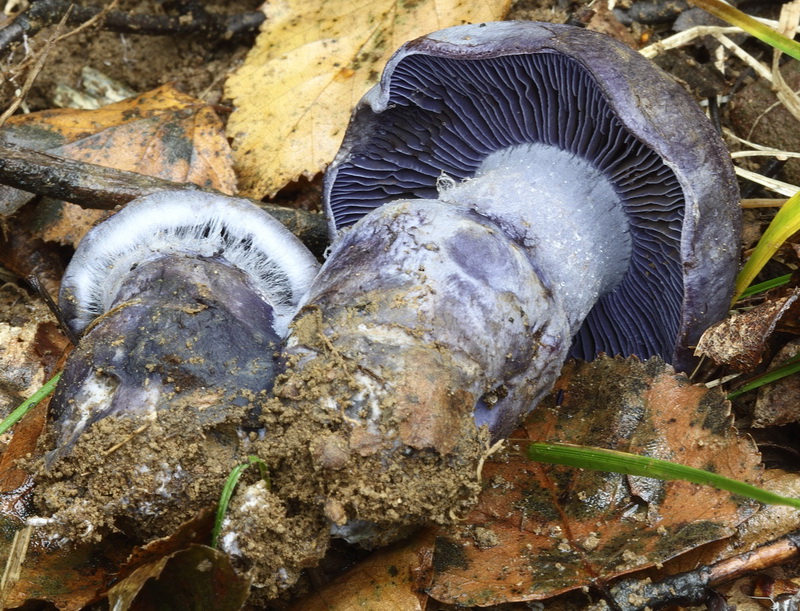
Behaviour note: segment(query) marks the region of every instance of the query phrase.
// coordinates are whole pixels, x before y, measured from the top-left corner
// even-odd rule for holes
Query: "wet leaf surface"
[[[304,0],[293,2],[280,0],[265,4],[267,19],[256,42],[243,65],[226,82],[226,92],[236,107],[228,122],[227,132],[233,142],[240,187],[245,195],[258,198],[269,195],[301,176],[312,177],[330,162],[340,145],[352,108],[365,92],[376,83],[387,59],[403,43],[438,29],[463,23],[497,20],[506,14],[510,0],[488,0],[478,3],[465,0],[411,0],[400,2],[385,0],[368,0],[354,3],[350,0]]]
[[[755,483],[760,479],[759,456],[752,441],[739,437],[732,428],[728,405],[720,393],[694,386],[655,358],[647,362],[602,358],[593,363],[568,364],[551,398],[543,402],[512,437],[509,448],[485,464],[483,471],[484,490],[477,506],[460,525],[441,529],[434,557],[434,581],[429,593],[439,601],[465,605],[488,605],[503,602],[537,600],[660,563],[687,550],[732,535],[736,526],[755,511],[755,504],[714,489],[678,481],[669,482],[531,463],[523,454],[527,441],[563,442],[614,449],[677,462]],[[563,396],[560,407],[555,406],[557,396]]]
[[[220,611],[236,611],[242,607],[250,593],[250,582],[236,573],[227,554],[203,545],[191,545],[190,547],[141,566],[124,580],[114,586],[108,593],[109,601],[112,608],[119,611],[147,611],[179,609],[212,609]]]
[[[213,512],[209,510],[186,522],[171,535],[130,551],[134,543],[120,535],[107,536],[101,542],[62,545],[58,542],[42,540],[34,529],[30,548],[22,566],[21,576],[10,590],[5,602],[10,607],[35,599],[51,602],[61,609],[81,609],[87,604],[107,598],[115,609],[166,609],[185,608],[208,609],[240,609],[249,594],[249,582],[235,573],[226,554],[199,544],[209,540]],[[14,533],[21,528],[23,513],[16,516],[4,512],[1,526],[0,557],[5,558],[10,548]]]
[[[432,572],[434,533],[432,529],[424,529],[405,541],[374,552],[362,562],[319,590],[295,602],[288,611],[354,611],[358,609],[391,609],[395,611],[424,611],[428,597],[424,590],[430,583]]]
[[[59,156],[158,177],[179,182],[191,182],[227,193],[235,193],[236,184],[229,147],[222,130],[222,123],[212,107],[201,101],[179,92],[169,84],[155,90],[96,110],[56,109],[15,117],[9,120],[0,133],[1,141],[52,153]],[[49,201],[41,204],[29,222],[42,239],[75,245],[91,226],[109,213],[104,211],[88,210],[61,202]],[[18,199],[20,191],[0,186],[0,196]]]
[[[10,609],[31,600],[51,601],[57,608],[66,611],[82,609],[89,603],[101,599],[100,594],[113,578],[114,571],[124,560],[129,544],[121,537],[111,535],[98,544],[87,544],[51,549],[53,544],[37,539],[35,532],[23,563],[21,576],[5,600],[5,605]],[[20,527],[19,522],[9,522],[9,517],[4,517],[2,527],[3,537],[0,543],[0,558],[7,558],[14,531]]]

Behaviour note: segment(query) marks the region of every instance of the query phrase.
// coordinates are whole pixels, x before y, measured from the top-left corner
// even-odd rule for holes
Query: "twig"
[[[125,438],[109,448],[102,452],[103,456],[107,456],[114,452],[132,440],[136,436],[142,433],[152,424],[148,422],[134,430],[131,434],[125,437]]]
[[[794,531],[773,542],[765,544],[751,551],[721,561],[711,565],[701,566],[694,570],[669,577],[660,582],[653,583],[648,580],[628,579],[620,582],[610,589],[614,601],[621,611],[642,611],[646,608],[657,608],[680,604],[694,605],[703,602],[709,594],[710,588],[736,579],[750,573],[783,563],[800,555],[800,531]]]
[[[22,564],[24,561],[28,548],[32,531],[32,526],[26,526],[15,533],[0,583],[0,608],[5,608],[5,600],[20,577]]]
[[[208,12],[199,7],[189,15],[177,16],[134,15],[119,11],[109,11],[102,18],[103,28],[115,32],[152,35],[201,34],[211,38],[215,37],[229,39],[256,30],[266,17],[260,12],[231,15],[220,15]],[[43,28],[52,25],[64,16],[72,3],[66,0],[40,0],[31,4],[30,8],[22,13],[8,26],[0,31],[0,53],[6,52],[10,45],[21,40],[25,35],[31,36]],[[79,25],[95,18],[103,12],[103,8],[91,6],[76,6],[66,22],[70,25]]]
[[[132,172],[117,170],[98,165],[62,158],[55,155],[6,144],[0,144],[0,183],[35,194],[71,202],[86,208],[111,210],[138,197],[165,190],[196,190],[218,193],[212,189],[202,188],[193,183],[180,183]],[[328,243],[326,222],[323,215],[252,200],[282,223],[296,235],[317,255],[322,255]]]
[[[61,30],[72,11],[70,7],[62,17],[55,32],[50,38],[40,52],[35,64],[28,74],[22,88],[18,91],[14,100],[4,112],[0,116],[0,127],[2,127],[6,121],[18,108],[22,103],[43,67],[45,62],[51,51],[56,40],[60,34]]]
[[[91,27],[101,20],[118,5],[119,0],[112,0],[112,2],[106,6],[102,8],[102,10],[93,17],[89,19],[70,31],[58,37],[55,42],[60,42],[77,34],[82,31]],[[65,16],[68,20],[68,16],[74,8],[74,4],[70,8]]]

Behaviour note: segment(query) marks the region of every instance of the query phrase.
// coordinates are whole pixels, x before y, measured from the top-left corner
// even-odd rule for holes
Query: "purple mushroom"
[[[334,243],[286,342],[295,364],[282,396],[291,398],[316,365],[329,362],[331,391],[314,409],[327,412],[334,441],[311,452],[317,468],[337,476],[323,481],[329,517],[352,534],[355,520],[380,522],[446,519],[454,498],[471,494],[478,458],[490,443],[507,436],[550,388],[568,355],[591,359],[599,353],[661,357],[683,370],[691,364],[691,347],[706,326],[726,315],[738,261],[739,210],[737,184],[726,148],[694,101],[675,83],[636,52],[606,36],[569,26],[523,22],[503,22],[452,27],[404,44],[390,60],[379,83],[355,108],[343,145],[326,175],[324,198]],[[405,479],[413,483],[415,503],[393,492]],[[436,478],[434,464],[453,477]],[[367,487],[358,492],[356,477]]]
[[[136,200],[91,230],[82,240],[62,279],[59,301],[67,325],[82,338],[69,359],[51,403],[57,448],[49,459],[66,454],[86,428],[109,415],[146,417],[203,389],[225,392],[197,413],[205,424],[224,420],[227,405],[247,403],[257,393],[271,388],[279,368],[279,346],[299,301],[319,268],[316,259],[284,226],[248,201],[204,193],[179,191],[163,192]]]

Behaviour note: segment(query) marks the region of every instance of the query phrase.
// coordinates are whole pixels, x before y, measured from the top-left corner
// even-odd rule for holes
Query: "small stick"
[[[646,579],[628,579],[615,584],[611,589],[613,600],[621,611],[642,611],[647,608],[658,608],[670,605],[694,605],[702,603],[707,597],[711,587],[734,580],[744,575],[786,562],[800,555],[800,531],[794,531],[772,542],[763,545],[751,551],[721,561],[711,565],[701,566],[694,570],[671,576],[660,582],[653,583]]]
[[[20,577],[21,573],[21,568],[27,553],[32,531],[32,526],[26,526],[15,533],[0,583],[0,608],[5,608],[5,601],[8,596]]]
[[[216,190],[203,188],[193,183],[180,183],[132,172],[118,170],[94,164],[67,159],[48,153],[0,143],[0,183],[25,191],[52,198],[71,202],[86,208],[112,210],[138,197],[164,190],[196,190],[220,194]],[[309,247],[314,254],[321,256],[328,244],[327,229],[324,215],[251,200],[282,223]]]
[[[72,331],[66,323],[60,308],[55,302],[46,287],[42,284],[37,276],[31,275],[26,278],[27,282],[34,288],[56,318],[62,331],[73,346],[77,346],[78,338]]]
[[[49,38],[44,47],[40,52],[36,62],[29,72],[22,87],[7,109],[0,116],[0,127],[2,127],[9,117],[14,114],[21,104],[44,66],[46,60],[52,50],[53,46],[61,31],[71,12],[71,6],[63,16],[54,34]]]
[[[136,436],[146,430],[150,426],[149,422],[134,430],[133,432],[124,439],[107,449],[103,452],[103,456],[107,456],[114,452],[124,445],[130,441]]]

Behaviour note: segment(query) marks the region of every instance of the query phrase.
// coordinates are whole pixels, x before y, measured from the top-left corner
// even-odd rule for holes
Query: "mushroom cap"
[[[325,177],[324,201],[332,237],[374,208],[396,199],[437,198],[437,183],[444,174],[455,180],[470,178],[490,152],[530,141],[561,147],[591,162],[614,184],[628,215],[633,246],[630,269],[621,282],[598,301],[574,339],[572,355],[591,360],[599,353],[646,356],[658,355],[683,370],[691,365],[691,348],[703,330],[726,314],[738,264],[740,221],[737,184],[727,149],[693,99],[678,85],[638,53],[604,35],[570,26],[529,22],[500,22],[451,27],[404,44],[390,59],[379,82],[356,106],[342,146]]]
[[[177,254],[141,262],[131,273],[121,289],[119,302],[94,322],[71,353],[50,405],[56,449],[47,460],[70,453],[75,443],[87,428],[110,415],[143,419],[158,410],[181,410],[185,430],[200,429],[226,420],[238,406],[257,405],[260,394],[270,391],[283,363],[279,356],[281,339],[274,331],[274,310],[252,288],[252,283],[245,272],[219,259]]]
[[[62,279],[59,301],[65,321],[74,332],[81,333],[95,318],[109,309],[123,289],[124,280],[132,270],[143,263],[166,255],[183,254],[219,259],[244,272],[255,292],[274,309],[276,332],[283,337],[300,300],[307,290],[319,267],[317,260],[299,240],[279,222],[249,201],[209,193],[185,191],[164,191],[131,201],[120,211],[92,229],[81,241]]]

